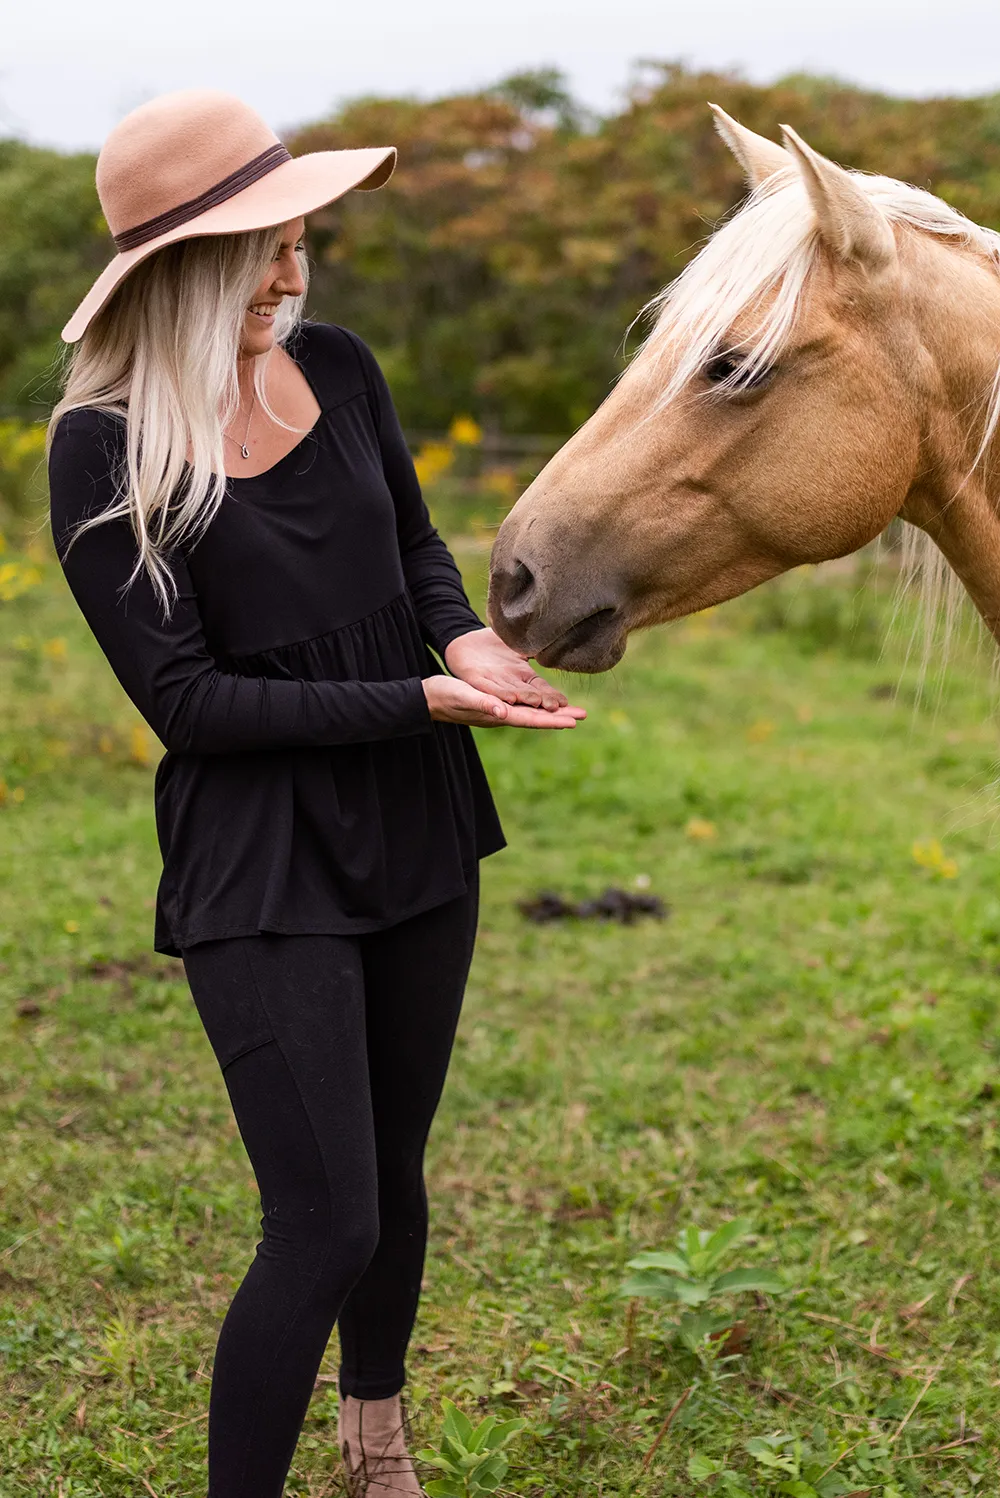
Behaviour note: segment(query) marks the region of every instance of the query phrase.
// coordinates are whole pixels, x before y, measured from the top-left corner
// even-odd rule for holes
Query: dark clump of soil
[[[550,891],[543,891],[529,899],[518,903],[518,909],[525,918],[539,924],[547,923],[567,918],[614,921],[624,925],[633,924],[638,917],[646,915],[662,921],[670,910],[658,896],[649,894],[634,894],[616,887],[608,887],[599,898],[577,902],[568,901],[558,894]]]
[[[128,983],[132,977],[145,977],[162,980],[170,979],[175,975],[173,970],[147,953],[142,953],[134,957],[106,960],[93,960],[79,970],[84,974],[102,981],[114,981]]]

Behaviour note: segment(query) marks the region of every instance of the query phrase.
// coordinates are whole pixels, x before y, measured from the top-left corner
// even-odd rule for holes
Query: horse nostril
[[[496,616],[508,623],[525,620],[533,614],[538,602],[538,594],[535,576],[527,565],[519,560],[511,558],[510,562],[495,560],[491,574],[490,589],[490,605]]]
[[[534,576],[528,567],[521,561],[517,561],[509,577],[506,591],[508,602],[513,603],[523,599],[530,592],[534,585]]]

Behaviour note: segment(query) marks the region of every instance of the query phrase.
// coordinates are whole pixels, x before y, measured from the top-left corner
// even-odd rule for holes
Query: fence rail
[[[565,443],[569,434],[513,434],[484,429],[480,441],[475,445],[485,458],[510,461],[538,456],[549,457]],[[46,422],[49,412],[45,409],[0,404],[0,420],[11,420],[29,423]],[[406,428],[405,435],[409,446],[415,451],[427,443],[445,443],[448,439],[447,431]]]

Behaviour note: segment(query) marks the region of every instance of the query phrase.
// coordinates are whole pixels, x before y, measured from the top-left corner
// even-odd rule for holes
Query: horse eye
[[[710,383],[716,384],[721,383],[734,376],[739,369],[741,361],[734,354],[724,353],[714,357],[706,364],[704,372]]]
[[[736,351],[725,351],[709,359],[704,368],[704,375],[710,384],[717,385],[728,383],[730,389],[737,394],[757,388],[766,382],[772,372],[767,369],[747,369],[745,357]]]

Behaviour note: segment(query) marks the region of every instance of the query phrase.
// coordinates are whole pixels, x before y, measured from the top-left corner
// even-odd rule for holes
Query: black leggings
[[[404,1358],[418,1303],[428,1228],[422,1155],[444,1082],[474,943],[479,889],[474,881],[465,896],[380,932],[357,937],[260,935],[211,941],[185,950],[182,956],[194,1000],[220,1065],[261,1196],[263,1238],[223,1321],[216,1352],[209,1404],[209,1498],[280,1498],[328,1338],[338,1323],[341,1348],[340,1393],[373,1400],[396,1394],[404,1383]]]

